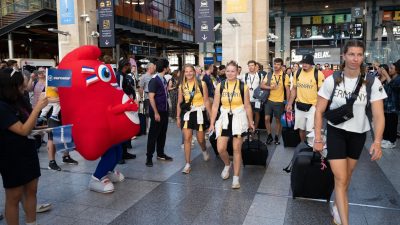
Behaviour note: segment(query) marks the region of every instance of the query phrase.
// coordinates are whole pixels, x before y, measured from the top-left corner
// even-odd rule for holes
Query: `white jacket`
[[[232,122],[232,135],[243,135],[241,134],[248,131],[248,123],[247,114],[243,106],[240,107],[234,110],[232,110],[233,115]],[[228,129],[229,121],[228,113],[231,111],[228,109],[224,109],[221,105],[220,110],[221,114],[218,120],[217,120],[215,124],[216,140],[221,134],[223,129]]]

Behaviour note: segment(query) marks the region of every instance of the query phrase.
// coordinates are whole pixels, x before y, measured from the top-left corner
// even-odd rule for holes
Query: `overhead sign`
[[[340,48],[315,48],[314,59],[314,63],[317,64],[323,64],[327,63],[336,65],[340,64]]]
[[[226,1],[226,12],[227,14],[236,13],[246,13],[247,11],[247,0],[228,0],[230,1]]]
[[[60,6],[59,10],[60,20],[61,25],[64,25],[75,24],[75,20],[74,5],[74,0],[60,0]]]
[[[215,39],[214,34],[214,0],[199,0],[195,1],[195,35],[195,41],[196,43],[205,42],[214,42]]]
[[[98,0],[98,16],[99,34],[100,32],[99,41],[100,47],[115,47],[115,33],[114,12],[114,1],[112,0]]]
[[[206,65],[210,65],[214,63],[214,58],[212,57],[204,57],[204,64]]]
[[[352,7],[352,18],[362,18],[363,16],[363,8],[361,7]]]

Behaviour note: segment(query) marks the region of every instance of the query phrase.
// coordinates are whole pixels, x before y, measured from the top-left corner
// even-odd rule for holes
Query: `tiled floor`
[[[197,146],[193,151],[192,173],[184,175],[180,172],[185,163],[183,152],[180,147],[181,134],[174,124],[169,125],[166,153],[174,157],[173,163],[154,160],[155,164],[151,169],[145,166],[145,149],[147,137],[140,137],[132,142],[138,158],[117,167],[127,178],[125,182],[116,185],[116,191],[112,194],[100,194],[92,192],[87,189],[88,182],[97,162],[84,161],[75,151],[71,155],[79,161],[79,166],[61,165],[63,172],[55,172],[47,170],[47,155],[44,147],[39,154],[42,168],[42,176],[40,180],[38,198],[39,202],[51,202],[54,208],[49,212],[38,215],[38,222],[42,225],[48,225],[133,224],[208,224],[235,224],[258,225],[264,224],[281,225],[303,224],[307,225],[332,224],[328,204],[320,201],[291,199],[290,175],[282,170],[291,160],[294,149],[271,146],[267,169],[255,166],[242,167],[241,181],[241,189],[235,191],[230,188],[232,180],[223,181],[219,176],[224,164],[212,154],[211,161],[204,162]],[[399,148],[390,150],[384,150],[384,157],[377,163],[369,161],[368,151],[364,151],[354,174],[350,189],[350,224],[400,224],[400,163],[400,155]],[[3,210],[4,190],[0,189],[0,210]],[[21,225],[24,220],[21,209]],[[3,219],[0,225],[6,224]]]

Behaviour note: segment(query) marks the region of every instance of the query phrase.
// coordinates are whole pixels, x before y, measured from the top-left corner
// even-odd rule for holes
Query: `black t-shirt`
[[[23,149],[25,144],[27,143],[28,138],[25,136],[21,136],[9,130],[9,127],[16,123],[16,122],[21,121],[21,117],[25,117],[19,111],[15,109],[10,105],[0,100],[0,155],[0,159],[9,154],[10,150],[14,150],[16,154],[18,149]]]
[[[155,101],[157,109],[160,112],[168,112],[168,104],[167,97],[168,99],[167,88],[167,83],[165,79],[158,76],[154,76],[150,81],[148,87],[149,93],[155,93]],[[150,107],[150,113],[154,112],[153,111],[152,107]]]

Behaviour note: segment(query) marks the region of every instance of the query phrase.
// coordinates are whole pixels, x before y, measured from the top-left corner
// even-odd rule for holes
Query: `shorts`
[[[252,109],[253,113],[256,112],[260,112],[262,109],[262,105],[260,102],[260,108],[258,109],[255,108],[255,102],[250,102],[251,104]]]
[[[221,136],[228,137],[237,137],[239,138],[245,135],[247,133],[243,133],[240,135],[232,135],[232,123],[233,115],[228,115],[229,122],[228,129],[222,129]]]
[[[295,116],[296,116],[295,120],[295,124],[294,128],[295,130],[297,129],[304,130],[310,132],[313,130],[314,126],[314,122],[315,108],[316,110],[315,106],[312,106],[308,112],[305,112],[300,110],[295,107]]]
[[[282,115],[284,111],[284,103],[282,102],[273,102],[268,100],[264,105],[264,111],[265,115],[272,115],[276,118],[280,118]]]
[[[145,99],[143,102],[143,112],[146,116],[147,118],[149,115],[149,109],[150,103],[149,99]]]
[[[189,117],[189,121],[185,121],[183,120],[183,116],[181,116],[181,129],[189,129],[199,131],[204,131],[209,128],[210,123],[208,118],[207,115],[206,111],[204,111],[202,112],[203,118],[203,122],[205,122],[201,125],[197,123],[197,112],[195,111],[193,112],[191,112]]]
[[[48,120],[48,127],[51,128],[57,127],[62,125],[60,121],[56,121],[50,118]],[[51,130],[48,134],[48,140],[52,141],[53,140],[53,136]]]
[[[40,170],[40,166],[37,152],[35,146],[35,141],[27,138],[17,143],[13,144],[12,148],[4,148],[0,158],[0,173],[2,177],[3,183],[3,188],[13,188],[21,186],[26,184],[37,178],[39,178],[41,174]]]
[[[337,159],[343,159],[350,158],[356,160],[358,160],[364,147],[366,139],[366,133],[356,133],[343,130],[332,126],[328,124],[327,127],[327,148],[328,152],[327,157],[328,160]]]

